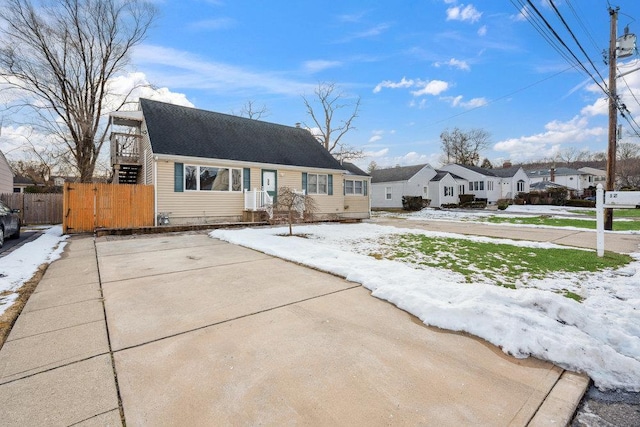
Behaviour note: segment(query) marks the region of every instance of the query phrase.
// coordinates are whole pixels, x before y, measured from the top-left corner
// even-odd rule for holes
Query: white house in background
[[[467,185],[466,180],[447,171],[440,171],[427,164],[411,166],[397,167],[383,169],[378,169],[371,172],[371,200],[372,208],[402,208],[402,196],[420,197],[430,200],[430,207],[439,207],[444,204],[459,203],[459,195],[463,193]]]
[[[552,168],[539,170],[526,171],[531,184],[547,181],[566,187],[580,194],[586,189],[595,184],[589,181],[590,177],[593,182],[594,176],[592,174],[575,169],[564,167]]]
[[[376,169],[371,172],[371,208],[402,208],[402,200],[403,196],[421,197],[428,200],[429,192],[428,183],[436,174],[435,169],[428,164],[422,164],[420,165],[396,167],[383,169]]]
[[[513,167],[498,169],[490,169],[467,165],[455,164],[450,164],[442,167],[441,170],[448,171],[457,176],[467,181],[467,186],[460,194],[474,194],[477,199],[486,199],[488,204],[494,204],[501,199],[513,199],[519,192],[529,192],[529,180],[525,171],[520,167]]]
[[[588,174],[585,178],[586,179],[585,188],[587,188],[591,186],[596,187],[598,183],[602,183],[604,187],[606,180],[606,171],[600,169],[589,167],[583,167],[578,169],[578,171]]]
[[[456,204],[460,202],[459,198],[460,194],[464,194],[466,188],[468,184],[467,180],[464,179],[447,171],[438,170],[435,176],[428,182],[429,191],[428,195],[431,200],[430,207],[440,207],[443,205],[452,204]]]
[[[0,150],[0,194],[13,192],[13,180],[14,176],[11,168],[7,160],[2,152]]]

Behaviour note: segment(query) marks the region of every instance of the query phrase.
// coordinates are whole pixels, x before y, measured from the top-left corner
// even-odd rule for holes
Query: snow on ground
[[[456,331],[466,331],[501,347],[504,352],[519,357],[535,356],[568,369],[587,373],[599,388],[640,391],[640,254],[633,254],[636,261],[618,271],[606,271],[587,276],[583,274],[566,274],[559,278],[547,278],[514,290],[485,283],[468,284],[460,274],[444,269],[427,267],[415,268],[409,264],[365,255],[376,250],[376,241],[401,232],[439,236],[444,234],[363,223],[354,225],[326,224],[295,227],[294,233],[305,234],[307,238],[281,236],[288,233],[288,227],[213,231],[210,236],[342,276],[371,290],[374,296],[388,301],[420,318],[425,324]],[[581,304],[553,291],[566,286],[580,289]],[[537,242],[518,242],[520,246],[542,247]],[[459,239],[471,238],[456,234]],[[501,243],[516,243],[495,239]]]
[[[36,273],[40,265],[53,262],[60,257],[66,242],[62,242],[68,237],[62,234],[62,226],[55,226],[47,229],[41,236],[34,240],[23,245],[0,259],[0,316],[11,306],[18,296],[17,290]]]

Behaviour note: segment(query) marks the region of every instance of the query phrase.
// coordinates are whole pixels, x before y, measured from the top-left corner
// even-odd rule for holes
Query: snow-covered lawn
[[[289,228],[271,228],[212,231],[211,236],[345,277],[370,289],[374,296],[388,301],[418,317],[426,324],[456,331],[465,331],[485,339],[517,357],[535,356],[568,369],[587,373],[600,388],[640,391],[640,253],[631,255],[636,260],[622,269],[588,274],[565,274],[532,281],[513,290],[485,282],[468,284],[462,275],[443,268],[413,265],[409,262],[379,258],[367,255],[379,251],[380,244],[399,234],[421,234],[440,237],[444,234],[370,224],[295,226],[294,232],[306,237],[284,237]],[[583,298],[581,303],[557,293],[558,289],[576,289]],[[557,246],[531,242],[498,240],[502,243],[548,247]],[[454,236],[460,239],[481,239],[476,237]]]
[[[66,244],[64,241],[68,236],[62,234],[62,227],[58,225],[47,229],[41,236],[34,240],[23,245],[0,259],[0,316],[11,306],[18,296],[17,290],[36,273],[40,265],[52,262],[60,257]]]

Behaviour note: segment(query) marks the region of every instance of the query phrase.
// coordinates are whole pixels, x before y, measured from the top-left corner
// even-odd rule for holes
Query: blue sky
[[[607,111],[603,93],[584,72],[574,69],[520,14],[516,5],[527,1],[462,2],[454,0],[320,2],[316,1],[158,0],[159,17],[144,42],[133,51],[131,73],[120,77],[123,86],[132,81],[152,83],[159,90],[158,98],[224,113],[238,113],[248,100],[269,110],[263,120],[284,124],[312,123],[305,110],[302,94],[312,99],[314,89],[320,81],[334,82],[345,92],[346,102],[361,97],[361,109],[353,130],[342,141],[365,151],[367,156],[356,163],[365,168],[372,159],[381,166],[408,165],[428,162],[438,167],[441,154],[439,135],[446,129],[482,128],[491,134],[491,148],[482,154],[496,164],[508,159],[517,162],[550,157],[571,147],[580,150],[605,151],[607,142]],[[608,48],[609,21],[608,0],[556,0],[556,6],[604,77],[608,76],[601,51]],[[640,3],[636,0],[610,0],[612,6],[620,6],[618,35],[628,23],[632,32],[640,33]],[[640,72],[630,74],[617,84],[629,111],[640,120],[640,105],[627,88],[637,93],[640,88]],[[547,3],[532,1],[575,53],[580,51]],[[638,61],[638,54],[618,62],[619,66]],[[638,139],[625,135],[625,141],[638,143]]]

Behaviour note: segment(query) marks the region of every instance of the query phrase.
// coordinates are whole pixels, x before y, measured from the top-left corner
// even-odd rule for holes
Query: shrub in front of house
[[[511,203],[511,201],[507,199],[501,199],[497,201],[497,206],[499,210],[506,210]]]
[[[570,199],[566,201],[566,206],[575,207],[587,207],[592,208],[590,207],[595,207],[596,204],[595,201],[586,200],[582,199]]]
[[[402,196],[402,205],[404,210],[411,211],[420,211],[423,207],[423,200],[421,196]]]

